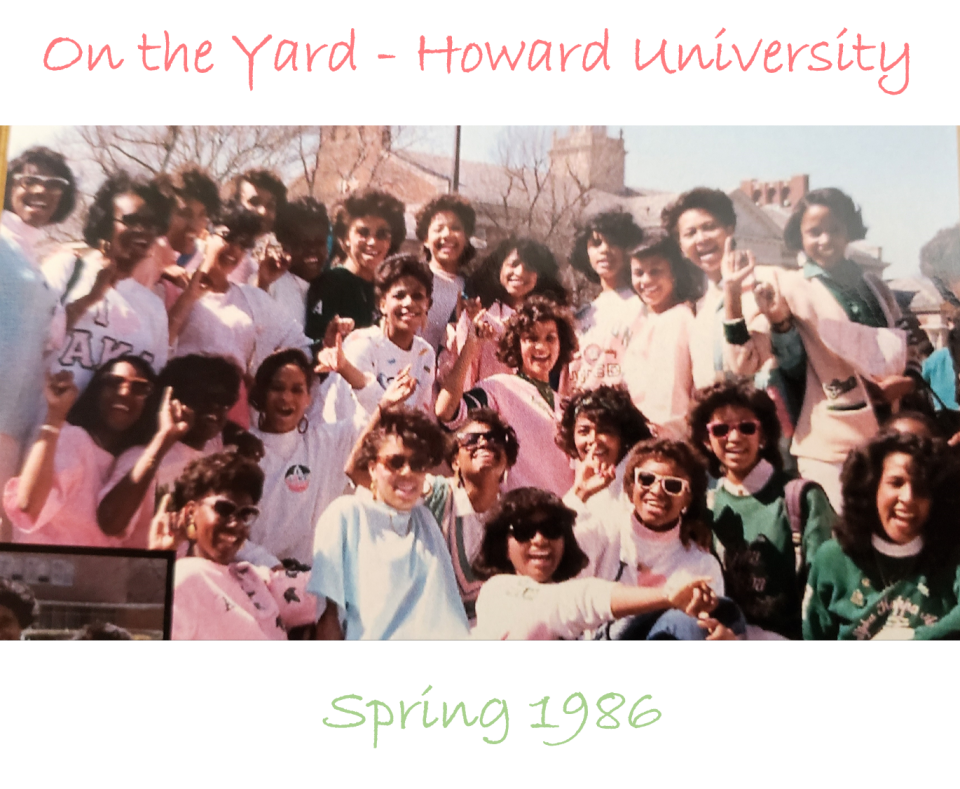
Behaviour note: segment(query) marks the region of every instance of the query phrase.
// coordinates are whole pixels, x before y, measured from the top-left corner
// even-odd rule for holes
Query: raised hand
[[[325,347],[320,350],[317,355],[317,364],[314,371],[319,374],[337,372],[341,371],[346,361],[346,357],[343,351],[342,342],[342,337],[338,332],[335,336],[335,344],[331,347]]]
[[[600,463],[591,452],[583,461],[577,464],[575,475],[574,491],[578,498],[585,502],[594,495],[609,486],[616,477],[616,468],[608,464]]]
[[[289,267],[290,261],[272,233],[261,238],[254,252],[254,257],[258,263],[258,278],[257,283],[260,288],[265,290],[282,276]]]
[[[178,400],[172,397],[172,387],[166,387],[163,394],[163,398],[159,413],[159,422],[158,433],[172,442],[178,441],[189,432],[193,425],[195,417],[193,410],[183,404]]]
[[[743,283],[753,272],[757,262],[752,252],[733,249],[734,241],[732,237],[728,237],[725,242],[724,252],[721,262],[721,274],[725,287],[741,288]]]
[[[153,550],[175,550],[187,539],[182,526],[180,513],[167,511],[172,494],[166,492],[160,501],[156,513],[151,521],[148,537],[148,549]]]
[[[330,348],[335,346],[338,338],[342,339],[355,329],[355,321],[351,318],[341,318],[338,314],[331,319],[326,328],[323,339],[323,347]]]
[[[416,389],[418,383],[411,373],[411,366],[408,365],[391,381],[381,398],[378,404],[383,408],[388,408],[392,406],[400,404],[412,396]]]
[[[755,283],[753,291],[758,309],[765,315],[772,326],[781,326],[791,319],[792,314],[788,305],[773,283],[764,281]]]
[[[60,371],[54,374],[47,374],[44,393],[47,404],[47,424],[54,426],[60,426],[65,422],[66,417],[79,395],[79,390],[74,382],[73,373],[69,371]],[[7,374],[13,374],[11,370]]]

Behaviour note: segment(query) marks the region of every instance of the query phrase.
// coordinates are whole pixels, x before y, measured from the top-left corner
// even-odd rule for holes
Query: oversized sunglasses
[[[747,436],[751,436],[757,433],[760,426],[759,420],[744,420],[737,423],[729,423],[716,421],[708,424],[707,429],[711,436],[717,438],[722,438],[728,435],[731,430],[735,429],[742,435]]]
[[[396,454],[383,457],[379,457],[378,462],[382,464],[387,469],[395,473],[400,473],[404,468],[408,468],[413,473],[422,473],[428,470],[431,464],[426,459],[415,456],[409,456],[401,454]]]
[[[679,477],[663,475],[637,469],[635,475],[635,483],[645,489],[649,489],[653,487],[655,483],[659,481],[663,490],[668,494],[672,496],[679,496],[685,491],[689,489],[689,482],[685,479]]]
[[[132,396],[139,398],[144,398],[150,395],[153,390],[153,384],[148,380],[140,378],[129,378],[113,373],[108,373],[102,377],[103,386],[118,392],[126,385],[129,392]]]
[[[506,434],[501,430],[488,430],[486,431],[475,431],[458,433],[456,437],[458,444],[461,448],[471,449],[479,445],[481,438],[488,444],[494,443],[504,447],[506,443]]]
[[[148,232],[160,232],[164,229],[158,219],[150,213],[129,213],[114,219],[128,228],[136,228]]]
[[[251,527],[256,521],[260,514],[259,508],[253,505],[240,506],[228,499],[222,497],[206,501],[219,519],[225,523],[232,520],[246,528]]]
[[[62,192],[66,190],[69,186],[69,181],[63,177],[17,174],[12,177],[12,181],[14,185],[25,189],[31,189],[39,187],[47,191]]]
[[[554,540],[562,538],[564,534],[563,528],[560,524],[553,521],[546,521],[537,523],[510,524],[508,528],[509,533],[519,542],[524,543],[531,541],[537,533],[541,534],[546,540]]]

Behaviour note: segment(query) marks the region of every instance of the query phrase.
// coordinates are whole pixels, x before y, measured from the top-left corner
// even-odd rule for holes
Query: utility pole
[[[457,125],[455,129],[454,165],[452,187],[452,191],[456,194],[459,190],[460,172],[461,131],[461,126]]]

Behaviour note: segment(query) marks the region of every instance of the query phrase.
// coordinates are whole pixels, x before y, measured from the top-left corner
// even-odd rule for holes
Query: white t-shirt
[[[306,316],[306,301],[309,283],[288,271],[282,274],[275,282],[270,285],[266,292],[276,301],[285,315],[295,320],[302,330],[305,326]]]
[[[436,374],[435,363],[436,353],[422,337],[414,336],[410,350],[404,350],[389,340],[379,325],[353,331],[346,339],[343,346],[345,357],[369,378],[376,381],[380,388],[370,386],[356,393],[363,405],[370,413],[374,410],[380,397],[399,372],[409,365],[411,369],[411,374],[417,381],[417,388],[405,404],[412,408],[419,408],[432,416],[434,395],[433,387]]]
[[[477,624],[471,635],[476,639],[534,638],[541,639],[576,639],[586,631],[595,629],[613,618],[611,611],[611,594],[615,583],[595,578],[574,579],[560,583],[543,584],[525,576],[505,574],[492,577],[483,586],[476,604]]]
[[[428,313],[427,324],[423,332],[423,337],[435,351],[439,349],[446,336],[446,328],[455,311],[459,294],[463,291],[464,281],[462,277],[448,273],[438,266],[431,264],[430,268],[434,275],[431,307]]]
[[[303,349],[309,353],[311,342],[303,333],[301,326],[282,311],[281,307],[265,292],[253,286],[231,284],[226,293],[207,292],[196,303],[186,319],[178,337],[174,355],[201,354],[221,355],[236,361],[244,371],[254,374],[264,359],[276,350],[291,347]]]
[[[579,350],[570,367],[571,376],[574,387],[580,389],[594,388],[603,384],[618,384],[623,378],[624,355],[643,308],[642,301],[631,288],[603,292],[577,314]]]
[[[51,366],[51,373],[66,370],[73,372],[75,382],[81,391],[86,387],[96,370],[113,359],[126,354],[138,355],[150,363],[155,372],[159,372],[168,360],[169,332],[167,314],[162,300],[150,290],[131,278],[125,278],[108,290],[104,298],[86,311],[66,337]],[[68,294],[67,304],[89,293],[104,262],[102,256],[97,253],[83,258],[80,275]],[[57,255],[42,267],[49,284],[62,296],[73,272],[75,257],[68,255]]]

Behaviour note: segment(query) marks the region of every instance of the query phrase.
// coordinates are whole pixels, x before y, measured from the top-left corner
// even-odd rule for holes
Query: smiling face
[[[536,272],[529,268],[521,259],[517,250],[512,250],[502,262],[499,278],[500,284],[504,289],[511,306],[517,308],[536,286],[538,277]]]
[[[166,237],[171,247],[180,254],[189,254],[195,251],[197,238],[201,236],[206,229],[209,219],[205,205],[197,199],[191,198],[178,198],[167,229]]]
[[[427,469],[427,461],[414,455],[412,451],[406,448],[401,439],[394,435],[388,435],[380,446],[377,458],[368,468],[376,497],[392,508],[402,512],[410,511],[421,498]]]
[[[123,193],[114,198],[113,233],[109,249],[109,257],[116,262],[118,269],[123,272],[129,273],[146,255],[156,238],[158,231],[156,219],[141,197],[132,193]]]
[[[98,401],[98,414],[101,422],[111,433],[120,433],[132,427],[140,418],[147,398],[153,389],[152,384],[142,376],[138,369],[127,362],[115,362],[109,372],[102,377]]]
[[[29,163],[24,166],[19,174],[11,177],[14,183],[10,193],[12,211],[27,225],[38,228],[49,224],[59,205],[65,188],[54,181],[47,180],[55,176],[48,168]]]
[[[617,289],[627,284],[628,274],[625,249],[611,244],[603,234],[594,231],[587,243],[587,255],[591,267],[598,276],[604,289]]]
[[[253,504],[253,499],[247,492],[240,493],[214,493],[197,502],[189,502],[185,510],[185,517],[195,526],[194,545],[194,554],[200,557],[222,565],[230,564],[234,559],[248,537],[252,524],[256,519],[256,509]]]
[[[689,481],[683,469],[671,460],[666,459],[649,458],[638,466],[637,475],[649,473],[663,477],[676,477],[688,481],[679,495],[672,495],[666,491],[663,479],[656,479],[649,487],[645,487],[639,480],[635,481],[633,489],[633,501],[635,513],[644,524],[654,528],[667,525],[679,519],[683,511],[691,502]]]
[[[255,213],[261,218],[261,233],[272,232],[276,218],[277,206],[276,196],[265,188],[256,186],[248,181],[243,180],[240,185],[237,197],[242,206]]]
[[[422,325],[431,304],[431,300],[423,283],[415,277],[408,275],[401,277],[393,283],[379,304],[379,309],[385,320],[386,335],[396,343],[395,335],[399,335],[405,345]]]
[[[560,340],[556,322],[552,320],[543,320],[534,324],[531,332],[520,337],[520,352],[522,363],[522,372],[533,379],[544,382],[549,381],[549,377],[560,356]]]
[[[349,225],[346,238],[342,242],[348,257],[346,265],[349,270],[366,280],[372,281],[378,266],[387,257],[392,241],[391,229],[388,221],[379,216],[370,215],[354,219]]]
[[[461,257],[467,245],[467,236],[460,218],[452,211],[439,211],[433,217],[428,228],[425,245],[430,252],[432,261],[434,261],[447,273],[456,274],[459,268]]]
[[[297,429],[311,401],[307,380],[303,370],[295,364],[290,363],[279,368],[273,376],[266,391],[263,416],[263,431],[270,433],[287,433]]]
[[[670,263],[667,259],[658,255],[651,255],[640,258],[631,258],[631,274],[633,287],[647,307],[654,313],[661,313],[675,305],[674,292],[675,282]]]
[[[562,536],[555,539],[548,539],[538,531],[530,540],[523,542],[518,540],[510,533],[507,538],[507,556],[517,575],[527,576],[540,583],[546,583],[550,581],[562,561],[566,542]]]
[[[574,426],[574,442],[578,457],[582,460],[592,457],[602,465],[616,466],[621,458],[622,443],[620,436],[610,426],[598,425],[588,414],[578,414]]]
[[[729,475],[741,480],[755,467],[760,458],[759,454],[764,438],[756,416],[752,410],[738,405],[727,405],[715,410],[709,419],[708,434],[709,449],[717,458]],[[724,431],[725,435],[719,436],[714,434]],[[753,434],[748,434],[752,428]]]
[[[290,271],[297,276],[308,282],[310,282],[322,273],[327,257],[327,235],[318,233],[314,233],[304,238],[300,243],[286,248],[286,252],[290,255]]]
[[[457,435],[458,451],[452,465],[455,472],[459,472],[464,478],[476,480],[481,477],[491,479],[499,483],[507,469],[507,460],[503,440],[499,432],[492,427],[480,422],[469,422]]]
[[[703,209],[693,208],[682,213],[677,221],[677,233],[679,245],[684,256],[700,268],[712,281],[719,281],[722,261],[726,239],[734,234],[734,228],[722,225],[714,215]]]
[[[800,224],[801,239],[804,251],[815,263],[828,270],[844,259],[847,246],[850,242],[849,233],[846,226],[829,207],[818,205],[811,205],[805,211]]]
[[[914,481],[914,459],[909,455],[897,452],[889,454],[884,460],[881,478],[877,492],[876,505],[883,532],[891,542],[901,545],[906,544],[921,534],[931,511],[931,499],[915,488]]]

